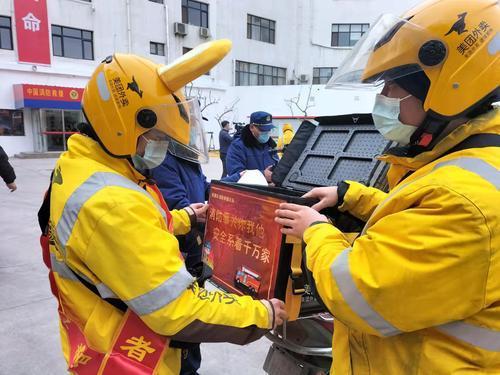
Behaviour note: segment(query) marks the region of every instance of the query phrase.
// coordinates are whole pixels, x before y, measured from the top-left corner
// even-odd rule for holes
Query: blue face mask
[[[259,143],[264,144],[268,142],[270,138],[270,132],[262,132],[262,130],[257,138],[257,139]]]
[[[418,127],[402,124],[399,120],[400,110],[400,102],[411,96],[410,94],[404,98],[390,98],[380,94],[377,94],[372,112],[375,128],[387,139],[405,145],[409,144],[411,136]]]

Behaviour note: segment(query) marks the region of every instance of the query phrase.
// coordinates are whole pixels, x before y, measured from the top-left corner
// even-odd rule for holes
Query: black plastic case
[[[278,164],[273,171],[273,181],[277,187],[268,187],[218,182],[212,182],[216,185],[223,185],[269,197],[274,197],[289,202],[310,206],[314,204],[315,200],[300,198],[304,193],[315,187],[336,185],[343,180],[354,180],[386,190],[385,176],[387,169],[384,163],[377,160],[376,156],[382,154],[391,145],[374,127],[371,114],[354,114],[338,116],[317,118],[318,126],[307,121],[303,122]],[[287,283],[290,276],[290,266],[292,245],[285,243],[285,236],[282,236],[274,297],[284,300],[287,292]],[[303,265],[303,279],[299,282],[304,285],[305,292],[302,296],[301,314],[309,314],[326,310],[314,295],[314,282]],[[329,209],[322,213],[331,217],[338,228],[345,232],[359,232],[364,224],[350,215],[343,214],[333,209]]]

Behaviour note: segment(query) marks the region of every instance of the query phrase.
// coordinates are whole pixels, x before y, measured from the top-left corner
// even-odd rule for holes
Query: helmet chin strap
[[[410,143],[408,147],[408,156],[415,156],[425,151],[432,149],[434,142],[444,130],[450,122],[449,120],[440,119],[428,113],[423,122],[416,130],[412,135],[410,139]]]

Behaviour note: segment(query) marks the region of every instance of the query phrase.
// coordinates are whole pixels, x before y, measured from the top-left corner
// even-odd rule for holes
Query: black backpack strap
[[[447,151],[442,155],[440,157],[459,151],[467,149],[477,148],[494,147],[500,147],[500,134],[484,133],[480,134],[475,134],[467,138],[452,148]]]
[[[481,148],[490,147],[500,147],[500,135],[491,133],[483,133],[479,134],[475,134],[467,138],[455,146],[448,150],[439,157],[440,158],[455,152],[467,149]],[[404,175],[398,183],[400,183],[416,171],[410,171]]]
[[[48,231],[50,215],[50,198],[51,194],[52,180],[54,172],[52,172],[50,179],[50,183],[45,195],[41,206],[38,212],[38,220],[42,235],[47,235]],[[67,267],[84,286],[99,297],[121,311],[126,311],[128,307],[123,301],[117,298],[102,298],[96,286],[86,280],[79,275],[75,272],[68,266]]]
[[[93,284],[89,282],[76,273],[68,266],[68,268],[84,286],[95,294],[99,297],[121,311],[125,312],[128,308],[128,307],[123,301],[117,298],[103,298],[100,294],[96,286]]]
[[[39,224],[42,234],[47,234],[48,227],[49,223],[50,213],[50,200],[52,181],[54,171],[52,172],[50,177],[49,186],[46,192],[41,206],[39,210],[37,215]]]

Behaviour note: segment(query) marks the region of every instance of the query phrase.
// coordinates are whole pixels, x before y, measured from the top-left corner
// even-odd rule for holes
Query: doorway
[[[77,124],[83,121],[83,115],[82,111],[78,110],[42,109],[42,133],[45,138],[46,151],[67,151],[67,141],[69,137],[77,131]]]

